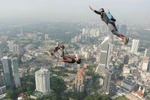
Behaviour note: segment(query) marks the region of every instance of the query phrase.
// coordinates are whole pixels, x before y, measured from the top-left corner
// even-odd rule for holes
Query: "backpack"
[[[116,20],[115,18],[114,20],[114,18],[111,14],[110,12],[106,12],[106,14],[109,20],[117,21]]]

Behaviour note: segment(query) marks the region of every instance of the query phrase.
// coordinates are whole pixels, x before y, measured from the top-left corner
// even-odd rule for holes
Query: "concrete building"
[[[78,92],[83,92],[85,88],[85,71],[82,69],[78,70],[78,71],[75,78],[75,91]]]
[[[149,62],[149,57],[143,57],[142,62],[142,63],[141,67],[143,71],[147,71]]]
[[[36,90],[41,92],[45,94],[49,94],[50,92],[50,71],[49,73],[48,69],[42,68],[41,69],[35,72],[35,76],[36,86]]]
[[[122,83],[122,87],[123,87],[128,91],[132,91],[134,88],[136,84],[133,78],[133,76],[129,76],[125,79],[124,79]]]
[[[5,83],[6,86],[12,86],[13,83],[12,80],[13,79],[12,76],[11,63],[8,57],[6,56],[5,55],[2,59],[3,69],[3,71]]]
[[[13,47],[13,53],[17,54],[18,56],[20,53],[20,48],[18,44],[14,44]]]
[[[138,52],[139,40],[133,39],[132,42],[131,53],[136,54]]]
[[[3,56],[2,45],[0,41],[0,60]]]
[[[2,94],[6,92],[6,86],[1,86],[0,89],[0,94]]]
[[[130,69],[128,65],[124,65],[123,70],[123,76],[126,77],[130,74]]]
[[[103,90],[104,90],[106,94],[110,94],[111,95],[115,94],[116,87],[115,84],[115,74],[113,69],[111,70],[106,71],[106,75],[105,76]]]
[[[109,70],[108,66],[109,68],[110,51],[111,46],[110,42],[110,38],[108,37],[107,36],[101,44],[100,51],[100,60],[98,65],[95,71],[96,73],[100,74],[104,74],[105,72],[105,70],[106,66]]]
[[[129,60],[129,55],[125,55],[124,58],[124,64],[128,64]]]
[[[14,49],[14,43],[15,42],[11,41],[6,42],[8,43],[9,51],[12,52],[14,51],[13,47]]]
[[[19,66],[17,57],[13,57],[11,60],[11,64],[13,76],[15,86],[17,87],[21,86],[20,78],[19,73]]]

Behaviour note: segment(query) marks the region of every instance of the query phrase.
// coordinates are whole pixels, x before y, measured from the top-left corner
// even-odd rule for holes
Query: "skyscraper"
[[[1,87],[4,83],[3,78],[3,67],[1,59],[0,62],[0,85]]]
[[[20,49],[18,44],[14,44],[13,47],[13,53],[17,54],[18,56],[20,53]]]
[[[141,67],[143,71],[147,71],[149,62],[149,57],[143,57],[142,62],[142,63]]]
[[[11,60],[12,72],[13,72],[14,82],[16,87],[17,87],[21,86],[19,72],[19,68],[18,61],[17,57],[13,57]]]
[[[139,42],[139,40],[133,39],[132,42],[131,53],[132,53],[136,54],[138,50]]]
[[[124,58],[124,64],[128,64],[129,60],[129,55],[125,55]]]
[[[107,36],[101,44],[100,49],[100,60],[98,65],[95,71],[96,73],[103,74],[105,73],[105,68],[107,67],[109,70],[109,65],[110,51],[111,46],[109,36],[108,38]]]
[[[49,73],[48,69],[42,68],[41,69],[35,72],[35,76],[36,86],[36,90],[41,92],[45,94],[49,94],[50,92],[50,71]]]
[[[2,59],[3,69],[5,82],[6,86],[11,86],[12,84],[12,73],[11,75],[12,71],[11,73],[11,67],[9,59],[7,56],[4,56]]]
[[[0,41],[0,60],[3,56],[2,45]]]
[[[14,50],[13,47],[14,49],[14,42],[12,41],[8,41],[8,45],[10,53],[11,52],[15,51]]]
[[[21,36],[24,36],[23,30],[21,26]]]
[[[103,90],[104,90],[106,94],[112,94],[116,92],[114,92],[115,88],[115,83],[114,74],[113,76],[114,72],[110,70],[109,70],[107,71],[106,72],[104,83]]]
[[[121,25],[120,30],[121,33],[125,35],[127,34],[127,26],[125,25]]]
[[[145,49],[144,57],[150,57],[150,47],[149,49]]]

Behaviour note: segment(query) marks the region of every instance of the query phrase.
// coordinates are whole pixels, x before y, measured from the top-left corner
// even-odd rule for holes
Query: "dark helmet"
[[[76,60],[77,64],[79,64],[81,63],[81,59],[79,58],[77,62]]]
[[[105,12],[103,8],[102,8],[98,10],[100,11],[98,12]]]

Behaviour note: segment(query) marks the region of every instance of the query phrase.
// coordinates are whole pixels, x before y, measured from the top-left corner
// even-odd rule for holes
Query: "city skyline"
[[[15,0],[11,1],[5,0],[7,1],[1,1],[0,8],[1,15],[0,17],[0,21],[30,21],[34,20],[41,21],[55,21],[53,20],[60,21],[64,21],[68,20],[71,21],[75,20],[80,21],[78,20],[87,21],[97,21],[101,22],[99,16],[95,15],[92,11],[91,12],[88,6],[90,6],[89,5],[93,7],[93,9],[98,10],[103,7],[107,12],[108,7],[109,8],[111,13],[112,13],[117,20],[117,22],[124,22],[138,23],[146,23],[150,22],[149,18],[150,16],[149,11],[150,7],[149,5],[150,1],[146,0],[127,0],[123,1],[117,0],[109,1],[111,0],[99,0],[91,1],[93,0],[81,1],[78,0],[74,1],[64,0],[60,2],[57,0],[38,0],[34,1],[24,0],[25,1]]]

